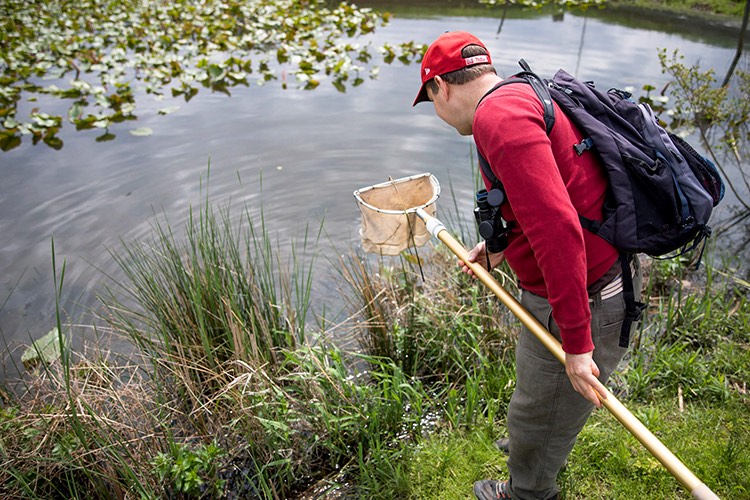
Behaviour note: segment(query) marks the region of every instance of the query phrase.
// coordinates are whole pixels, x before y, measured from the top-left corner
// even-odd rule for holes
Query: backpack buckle
[[[585,138],[581,143],[572,145],[578,156],[581,156],[585,151],[593,148],[593,140],[590,138]]]

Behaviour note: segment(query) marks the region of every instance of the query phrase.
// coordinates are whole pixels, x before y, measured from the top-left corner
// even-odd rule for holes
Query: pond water
[[[202,91],[188,103],[174,101],[181,109],[167,116],[156,116],[156,110],[166,106],[144,95],[138,102],[139,122],[112,127],[116,141],[96,143],[98,132],[76,132],[69,126],[60,133],[65,145],[60,151],[26,142],[15,150],[0,154],[0,229],[0,330],[14,360],[20,357],[19,346],[48,332],[55,324],[52,246],[53,238],[58,272],[65,261],[62,307],[66,322],[92,324],[85,311],[96,303],[95,294],[109,279],[121,276],[108,251],[149,236],[155,215],[165,216],[178,235],[190,209],[208,200],[215,205],[249,206],[256,215],[262,206],[269,229],[282,248],[309,223],[314,229],[324,220],[325,236],[315,270],[315,308],[329,302],[334,315],[339,303],[337,275],[325,257],[357,245],[360,216],[351,191],[380,181],[425,172],[434,172],[444,189],[440,205],[453,210],[452,190],[465,219],[470,220],[473,188],[470,141],[436,118],[429,103],[411,108],[418,86],[417,65],[381,65],[380,76],[342,94],[326,83],[314,91],[284,90],[277,84],[232,89],[232,97]],[[459,12],[434,10],[429,17],[410,17],[408,10],[367,40],[375,44],[411,40],[427,44],[446,30],[470,30],[487,43],[500,74],[506,76],[518,71],[517,58],[524,57],[536,72],[549,76],[560,66],[603,87],[651,84],[659,87],[665,83],[657,57],[657,48],[679,49],[689,64],[700,60],[704,68],[713,67],[721,77],[733,58],[736,36],[728,30],[681,21],[673,22],[593,12],[587,16],[568,13],[559,21],[549,14],[537,13],[507,19],[498,35],[500,12],[477,8]],[[127,130],[149,126],[155,133],[146,137],[131,136]],[[76,335],[93,335],[93,328],[75,328]],[[14,371],[5,354],[7,371]]]

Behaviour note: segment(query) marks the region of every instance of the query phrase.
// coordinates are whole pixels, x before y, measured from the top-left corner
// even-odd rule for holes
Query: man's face
[[[459,106],[458,92],[459,92],[458,86],[448,84],[439,77],[436,77],[437,91],[433,91],[433,86],[429,85],[426,88],[427,95],[434,106],[437,116],[445,122],[456,129],[460,135],[472,135],[471,123],[466,123],[462,118],[462,111]]]

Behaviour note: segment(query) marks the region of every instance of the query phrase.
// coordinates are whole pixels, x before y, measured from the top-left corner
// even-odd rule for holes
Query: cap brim
[[[415,100],[414,101],[413,106],[415,106],[421,102],[430,101],[429,97],[428,97],[425,84],[423,84],[420,89],[419,93],[417,95]]]

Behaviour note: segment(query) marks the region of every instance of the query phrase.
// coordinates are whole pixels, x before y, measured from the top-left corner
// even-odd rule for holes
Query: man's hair
[[[490,73],[497,74],[495,68],[490,64],[478,64],[440,75],[441,78],[449,84],[460,85],[470,82],[485,74]],[[462,51],[461,57],[466,58],[481,55],[487,55],[487,51],[482,47],[478,45],[468,45]],[[438,88],[433,78],[425,83],[426,87],[430,89],[433,93],[437,93]]]

